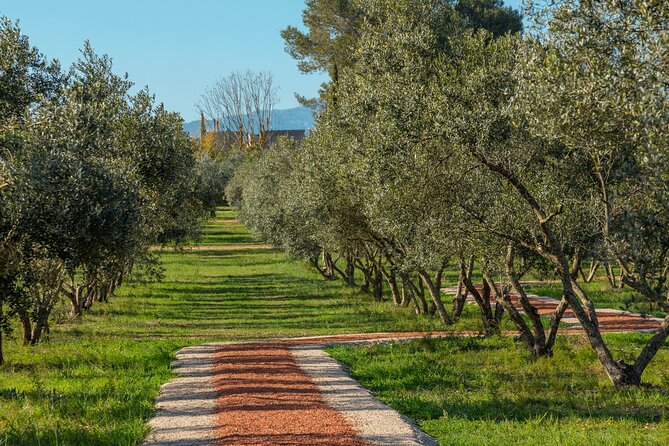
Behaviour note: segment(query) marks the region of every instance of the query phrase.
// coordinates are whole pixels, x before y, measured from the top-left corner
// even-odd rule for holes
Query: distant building
[[[200,136],[201,146],[206,139],[207,142],[203,144],[215,150],[222,150],[226,148],[233,147],[245,148],[253,145],[258,141],[260,136],[257,134],[247,134],[242,136],[243,142],[239,140],[240,136],[238,132],[216,130],[217,126],[215,123],[215,131],[208,131]],[[286,137],[295,140],[298,144],[305,138],[306,134],[305,130],[271,130],[265,133],[265,138],[264,147],[268,148],[275,143],[281,137]]]
[[[305,130],[271,130],[266,133],[266,145],[269,146],[276,142],[279,137],[284,136],[294,140],[299,143],[303,140],[306,134]]]

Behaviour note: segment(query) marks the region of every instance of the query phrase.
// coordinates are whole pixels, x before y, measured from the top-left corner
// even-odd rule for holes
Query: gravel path
[[[150,423],[152,430],[144,446],[256,445],[271,446],[302,445],[325,446],[401,446],[436,445],[435,440],[423,433],[411,421],[379,401],[345,372],[342,366],[323,351],[324,346],[340,343],[368,343],[420,338],[429,335],[434,337],[478,335],[478,332],[380,333],[308,337],[276,340],[204,344],[180,350],[173,365],[178,378],[162,386],[156,405],[158,411]]]

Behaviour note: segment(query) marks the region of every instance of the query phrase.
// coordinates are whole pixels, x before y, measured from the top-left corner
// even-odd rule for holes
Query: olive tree
[[[195,174],[194,144],[183,131],[181,117],[156,104],[148,91],[144,89],[134,96],[128,95],[131,84],[127,77],[114,74],[110,57],[97,55],[87,42],[68,79],[53,89],[34,95],[31,104],[25,99],[20,117],[9,120],[0,133],[1,164],[0,201],[2,300],[2,327],[7,328],[6,315],[17,315],[23,328],[24,343],[36,344],[48,329],[49,314],[62,296],[71,302],[71,314],[79,316],[97,300],[105,301],[121,283],[124,275],[139,268],[154,274],[158,272],[155,255],[148,250],[152,244],[183,241],[196,232],[203,212],[203,201],[198,196],[198,178]],[[29,67],[31,79],[37,81],[41,65],[35,63]],[[24,88],[33,88],[18,77]],[[3,49],[14,48],[3,41]]]
[[[443,143],[436,137],[433,114],[440,112],[432,107],[431,83],[440,76],[438,61],[455,56],[459,37],[471,25],[454,10],[451,2],[368,1],[359,3],[360,10],[370,19],[359,30],[358,49],[354,55],[355,63],[340,73],[337,101],[331,101],[323,113],[337,114],[345,142],[334,148],[349,163],[343,172],[354,172],[350,190],[361,205],[368,227],[374,228],[374,240],[403,279],[403,288],[421,312],[433,314],[437,312],[444,323],[449,323],[462,309],[463,296],[459,295],[451,315],[445,308],[440,291],[444,272],[452,257],[458,253],[458,241],[452,238],[451,203],[440,198],[453,195],[432,185],[441,181],[445,188],[452,187],[448,180],[442,181],[450,155],[439,148]],[[422,297],[426,288],[430,303]],[[419,280],[415,285],[411,279],[412,274]]]
[[[2,348],[2,336],[10,327],[6,305],[13,309],[25,305],[25,297],[20,284],[22,257],[20,241],[21,236],[16,227],[17,220],[16,209],[8,195],[14,186],[16,173],[16,160],[15,153],[19,138],[15,133],[25,121],[28,110],[57,95],[66,77],[61,73],[59,65],[56,61],[50,61],[31,45],[27,37],[21,33],[19,26],[2,16],[0,22],[0,365],[3,361]]]
[[[0,16],[0,130],[6,129],[10,126],[19,124],[24,120],[27,108],[55,96],[65,80],[65,76],[61,71],[59,63],[55,60],[50,61],[35,48],[31,46],[28,37],[22,34],[18,25],[4,16]]]
[[[639,0],[623,1],[563,1],[535,4],[530,10],[537,26],[524,54],[529,63],[519,66],[518,75],[521,80],[515,104],[534,134],[563,145],[582,165],[592,203],[592,217],[603,246],[601,261],[613,261],[621,270],[622,282],[659,307],[667,316],[658,331],[643,348],[634,362],[613,361],[610,352],[595,339],[596,351],[615,385],[637,385],[645,368],[669,335],[669,291],[666,286],[669,261],[667,253],[669,247],[667,201],[667,149],[666,128],[669,121],[669,93],[667,89],[668,50],[667,27],[669,8],[665,2]],[[575,284],[574,290],[582,296],[583,291]]]

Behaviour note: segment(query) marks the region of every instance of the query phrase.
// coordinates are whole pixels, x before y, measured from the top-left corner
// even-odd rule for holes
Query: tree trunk
[[[357,264],[358,269],[362,272],[363,276],[363,282],[360,288],[361,292],[368,293],[372,280],[371,275],[375,266],[369,267],[363,264],[361,260],[358,260],[358,266]]]
[[[99,288],[97,284],[93,282],[93,284],[86,286],[83,295],[83,299],[82,310],[89,311],[97,297]]]
[[[383,276],[379,268],[375,268],[374,274],[373,287],[373,295],[376,302],[383,302]]]
[[[391,270],[386,279],[390,287],[391,291],[392,298],[395,305],[401,305],[402,301],[400,293],[398,286],[395,272]]]
[[[532,356],[536,358],[538,355],[538,341],[535,337],[518,310],[512,302],[507,288],[500,290],[491,277],[487,273],[483,273],[484,279],[487,283],[488,282],[496,298],[496,305],[504,307],[509,315],[510,319],[513,321],[520,333],[521,337],[525,342]]]
[[[465,267],[464,259],[460,258],[458,261],[460,268],[457,292],[453,302],[453,306],[451,319],[455,321],[460,318],[469,292],[464,283],[465,279],[469,279],[471,281],[474,265],[474,256],[471,256],[467,266]]]
[[[433,281],[429,274],[423,270],[419,270],[418,273],[423,282],[427,287],[433,303],[439,315],[442,322],[446,325],[452,324],[452,321],[442,301],[440,292],[443,269],[438,272],[435,280]]]
[[[335,276],[334,275],[334,269],[331,254],[323,250],[323,276],[326,277],[326,280],[334,280]]]
[[[531,335],[532,343],[528,345],[533,357],[547,356],[551,356],[559,325],[561,319],[568,306],[567,301],[564,297],[557,306],[553,313],[549,323],[548,333],[545,332],[544,326],[541,317],[536,309],[531,303],[522,285],[514,267],[514,249],[513,245],[509,245],[505,262],[506,270],[512,288],[518,297],[518,300],[521,306],[532,326]],[[514,321],[518,329],[522,331],[515,319]]]
[[[505,310],[504,306],[499,303],[495,300],[494,317],[495,329],[498,330]]]
[[[69,290],[65,290],[66,297],[70,300],[71,305],[71,309],[70,314],[74,317],[79,317],[83,314],[84,297],[83,295],[85,286],[80,284],[74,284],[73,279]]]
[[[427,300],[425,298],[425,291],[419,279],[418,283],[418,287],[412,280],[409,280],[409,284],[413,290],[413,295],[416,302],[416,306],[418,314],[427,315],[429,311]]]
[[[531,303],[525,291],[520,282],[520,278],[516,272],[514,265],[514,257],[515,251],[513,245],[509,244],[505,261],[505,268],[511,284],[512,288],[516,294],[521,307],[533,326],[532,333],[533,344],[532,347],[534,357],[546,355],[550,355],[550,351],[546,351],[546,340],[543,323],[537,309]]]
[[[321,267],[319,264],[317,257],[316,259],[311,259],[310,262],[313,267],[321,274],[324,279],[328,281],[333,279],[332,277],[327,275],[325,269],[325,267]]]
[[[354,287],[355,285],[355,265],[353,260],[350,255],[349,257],[348,255],[346,262],[346,280],[349,286]]]
[[[646,345],[637,358],[634,364],[634,368],[640,382],[642,374],[652,359],[657,353],[663,345],[669,335],[669,313],[656,333]]]
[[[412,300],[415,300],[413,294],[412,288],[409,284],[409,279],[406,273],[400,273],[400,278],[402,282],[402,297],[401,301],[400,306],[404,307],[408,307]]]
[[[456,297],[453,302],[453,306],[452,310],[451,319],[454,321],[458,320],[461,316],[466,302],[467,294],[469,294],[465,292],[463,293],[459,293]]]
[[[103,282],[99,289],[98,294],[96,299],[99,303],[100,302],[108,303],[108,300],[109,292],[111,288],[111,283],[110,281],[106,281],[104,282]]]
[[[30,343],[32,346],[36,345],[40,342],[44,329],[46,325],[46,321],[41,316],[34,322]]]
[[[73,297],[71,300],[72,307],[71,310],[71,315],[78,317],[82,315],[82,311],[83,309],[82,305],[83,301],[82,302],[81,296],[83,289],[81,286],[77,285],[74,290]]]
[[[599,266],[599,262],[592,259],[587,278],[581,270],[582,276],[583,278],[586,283],[590,283],[593,280],[597,270]]]
[[[605,269],[607,277],[608,282],[611,288],[616,288],[617,286],[616,282],[616,278],[610,263],[606,262],[608,263],[605,263]]]
[[[479,308],[484,328],[483,332],[485,336],[490,336],[497,331],[497,326],[495,318],[495,315],[493,315],[490,303],[490,294],[491,290],[490,287],[486,281],[483,282],[483,288],[481,293],[476,289],[470,279],[466,277],[466,273],[462,271],[465,285],[474,298]]]
[[[19,316],[21,322],[22,330],[22,341],[23,345],[27,345],[31,344],[32,338],[32,323],[29,314],[26,312],[22,312]]]
[[[582,305],[582,296],[585,294],[576,283],[572,281],[567,271],[564,271],[564,264],[561,273],[564,291],[569,304],[583,328],[589,341],[612,384],[616,387],[636,386],[640,384],[640,375],[636,373],[634,367],[627,364],[623,361],[615,361],[611,353],[603,339],[596,319],[591,318]]]
[[[582,256],[581,251],[577,249],[573,257],[572,262],[570,273],[572,280],[576,281],[578,278],[579,271],[581,270]]]
[[[397,284],[396,275],[394,270],[388,271],[383,264],[379,261],[377,265],[377,270],[381,272],[382,275],[385,279],[388,284],[391,291],[392,300],[395,305],[401,305],[402,301],[401,295]]]

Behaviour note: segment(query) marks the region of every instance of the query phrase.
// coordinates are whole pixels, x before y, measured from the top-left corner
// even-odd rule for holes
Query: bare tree
[[[227,134],[229,138],[228,144],[234,145],[242,149],[255,145],[264,146],[267,133],[270,129],[273,110],[277,102],[277,90],[273,83],[272,75],[268,72],[254,73],[249,70],[245,72],[235,72],[226,77],[220,79],[205,91],[198,105],[199,109],[210,119],[220,122],[221,130]]]

